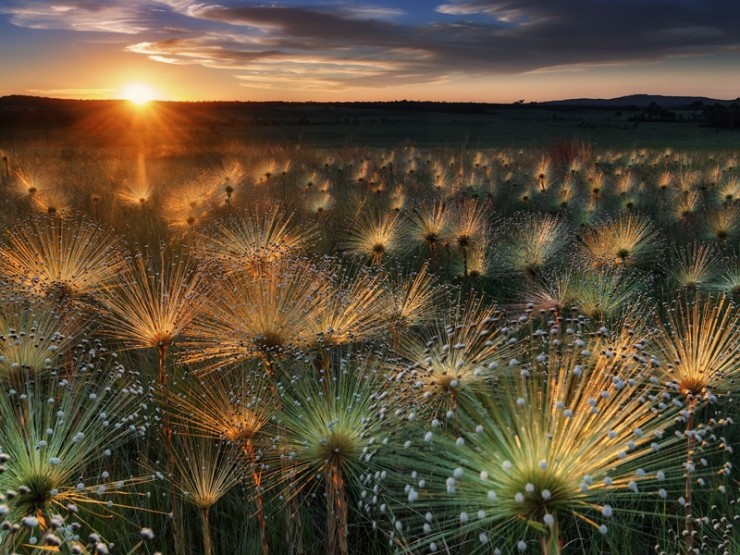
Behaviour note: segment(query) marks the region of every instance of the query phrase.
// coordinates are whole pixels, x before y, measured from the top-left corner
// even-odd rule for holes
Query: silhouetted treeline
[[[704,107],[702,113],[702,119],[707,126],[732,130],[740,128],[740,97],[728,106],[717,103],[710,105]]]

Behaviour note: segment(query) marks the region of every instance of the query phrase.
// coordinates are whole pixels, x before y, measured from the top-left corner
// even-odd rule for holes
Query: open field
[[[740,553],[737,404],[740,382],[740,145],[739,134],[699,127],[696,122],[629,122],[609,111],[492,110],[485,113],[442,113],[348,108],[277,107],[230,114],[193,105],[187,114],[161,106],[132,113],[111,102],[98,111],[50,120],[45,113],[26,112],[0,133],[0,552],[220,554],[479,553],[690,553]]]
[[[677,121],[640,121],[645,108],[570,106],[464,104],[449,104],[416,102],[323,104],[257,103],[153,103],[146,118],[131,112],[124,101],[69,101],[8,97],[0,100],[0,135],[7,142],[48,140],[52,143],[71,140],[76,144],[138,145],[143,139],[155,144],[186,144],[200,148],[220,148],[229,143],[302,145],[306,147],[329,148],[359,146],[383,148],[405,144],[419,147],[478,148],[545,148],[566,138],[579,137],[600,149],[665,148],[730,150],[740,148],[740,132],[702,126],[700,110],[674,109]]]

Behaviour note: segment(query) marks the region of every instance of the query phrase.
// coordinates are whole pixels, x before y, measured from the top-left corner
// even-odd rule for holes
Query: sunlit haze
[[[131,83],[122,88],[120,92],[120,97],[123,99],[128,100],[138,105],[144,105],[151,101],[158,98],[156,91],[148,85],[139,83]]]

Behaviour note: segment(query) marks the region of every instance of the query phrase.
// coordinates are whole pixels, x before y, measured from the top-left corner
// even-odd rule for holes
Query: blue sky
[[[487,101],[539,100],[578,97],[611,97],[638,92],[735,98],[740,95],[740,1],[731,0],[431,0],[349,2],[337,0],[245,2],[237,0],[0,0],[0,62],[3,68],[0,94],[30,94],[82,98],[116,97],[128,82],[148,83],[162,98],[198,100],[390,100],[397,99]]]

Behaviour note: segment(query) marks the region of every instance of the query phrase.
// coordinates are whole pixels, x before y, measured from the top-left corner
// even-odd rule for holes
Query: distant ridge
[[[436,111],[440,109],[458,107],[503,108],[507,107],[573,108],[618,109],[643,109],[654,103],[665,109],[676,110],[695,108],[698,102],[706,106],[716,104],[729,106],[740,99],[732,100],[717,99],[700,96],[674,96],[664,95],[634,94],[609,99],[591,98],[582,98],[542,101],[504,103],[488,102],[433,101],[415,100],[377,101],[336,101],[326,102],[314,101],[298,102],[277,100],[273,101],[225,100],[203,101],[170,101],[169,104],[214,105],[292,105],[373,107],[373,106],[421,109],[425,107],[432,108]],[[47,107],[51,105],[59,105],[117,103],[122,101],[112,99],[90,100],[81,100],[14,94],[0,97],[0,106],[6,109],[36,107]]]
[[[676,96],[641,94],[635,94],[609,99],[578,98],[534,103],[541,106],[564,107],[571,107],[618,108],[626,108],[630,107],[645,108],[654,103],[666,109],[685,109],[696,103],[702,103],[706,105],[718,104],[725,105],[730,105],[734,100],[723,100],[700,96]]]

